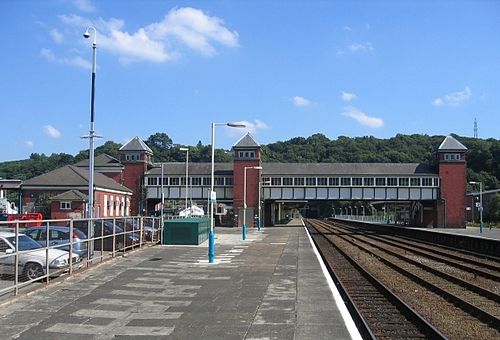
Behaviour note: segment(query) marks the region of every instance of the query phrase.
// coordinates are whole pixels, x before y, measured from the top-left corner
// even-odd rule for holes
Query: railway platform
[[[109,339],[113,338],[134,339],[342,339],[360,338],[358,333],[335,289],[331,290],[306,231],[301,224],[290,223],[285,227],[269,227],[260,232],[251,228],[245,241],[241,240],[241,229],[216,228],[216,263],[208,264],[206,243],[199,246],[156,246],[138,250],[47,287],[12,299],[0,307],[0,331],[4,339]]]

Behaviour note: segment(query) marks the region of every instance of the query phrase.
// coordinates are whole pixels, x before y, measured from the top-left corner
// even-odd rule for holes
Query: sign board
[[[216,203],[216,193],[215,191],[211,191],[210,195],[210,199],[212,203]]]
[[[475,205],[478,209],[479,208],[481,207],[481,203],[480,202],[476,202]]]

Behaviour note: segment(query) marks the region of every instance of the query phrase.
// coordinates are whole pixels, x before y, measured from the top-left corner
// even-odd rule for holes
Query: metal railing
[[[115,257],[119,254],[140,248],[147,244],[159,244],[163,230],[160,217],[115,217],[113,218],[73,219],[26,221],[0,221],[0,297],[16,295],[30,287],[48,284],[55,278],[64,275],[69,275]]]

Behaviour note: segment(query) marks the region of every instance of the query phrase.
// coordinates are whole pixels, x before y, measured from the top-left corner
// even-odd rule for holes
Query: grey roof
[[[165,162],[163,172],[165,176],[172,175],[185,175],[186,168],[184,167],[186,166],[185,162]],[[189,163],[188,168],[189,175],[200,175],[209,176],[211,173],[211,162],[205,162],[203,163]],[[220,175],[232,175],[233,171],[233,163],[215,163],[214,166],[215,174]],[[161,163],[155,163],[153,168],[147,172],[147,175],[161,175]]]
[[[120,169],[124,168],[123,164],[117,159],[107,154],[100,154],[94,158],[94,166],[97,167],[115,167]],[[89,159],[85,159],[81,161],[74,164],[75,166],[82,167],[88,167]]]
[[[50,200],[57,201],[87,201],[87,199],[88,195],[82,193],[82,192],[72,189],[74,190],[69,190],[58,195],[51,197]]]
[[[468,147],[466,147],[452,136],[447,136],[443,141],[438,148],[439,151],[466,151]]]
[[[417,174],[424,175],[432,175],[437,174],[428,167],[422,164],[416,163],[263,163],[263,176],[272,175],[348,175],[413,175]]]
[[[122,146],[119,150],[122,151],[144,151],[148,153],[153,154],[153,151],[147,146],[145,142],[143,142],[140,138],[136,136]]]
[[[252,148],[252,149],[256,148],[260,148],[260,145],[254,140],[250,134],[251,133],[248,133],[242,137],[238,142],[237,141],[233,147],[234,148]]]
[[[23,188],[28,187],[81,187],[88,186],[88,169],[83,168],[71,165],[68,165],[24,181]],[[108,189],[113,190],[132,193],[132,190],[118,183],[112,179],[98,172],[94,172],[94,184],[96,188]]]
[[[423,175],[436,175],[434,171],[425,165],[417,163],[262,163],[263,168],[262,175],[267,176],[289,175],[294,176],[321,175]],[[206,176],[210,175],[211,167],[211,163],[189,163],[189,175],[201,175]],[[164,175],[185,175],[185,163],[179,162],[177,163],[164,163]],[[231,175],[233,172],[233,163],[215,163],[215,173],[220,175],[224,174]],[[161,169],[157,163],[155,167],[146,174],[151,175],[161,175]]]

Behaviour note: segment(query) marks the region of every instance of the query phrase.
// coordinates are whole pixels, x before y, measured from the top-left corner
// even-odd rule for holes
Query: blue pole
[[[242,227],[242,239],[245,240],[246,240],[246,237],[247,227],[245,222]]]
[[[215,249],[215,243],[214,234],[213,230],[210,230],[209,235],[209,247],[208,251],[209,263],[214,263]]]

